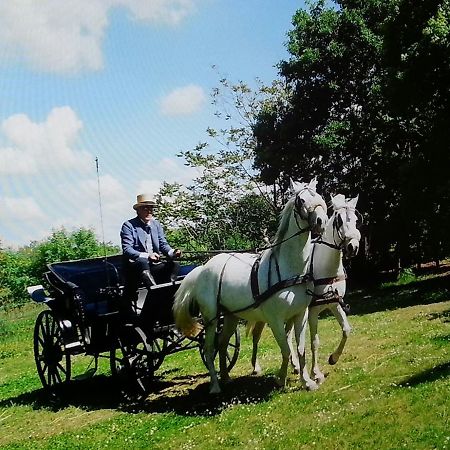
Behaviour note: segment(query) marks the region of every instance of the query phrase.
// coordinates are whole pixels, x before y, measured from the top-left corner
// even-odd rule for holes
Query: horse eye
[[[343,221],[341,216],[339,213],[336,217],[336,227],[339,228],[343,225]]]

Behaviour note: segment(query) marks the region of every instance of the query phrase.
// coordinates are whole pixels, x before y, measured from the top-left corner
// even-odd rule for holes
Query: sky
[[[99,239],[118,244],[121,224],[135,214],[132,208],[138,193],[156,193],[163,181],[188,184],[194,175],[176,155],[181,151],[192,149],[206,138],[206,128],[216,122],[210,94],[223,75],[232,82],[243,81],[252,86],[257,78],[268,84],[277,77],[276,63],[288,57],[285,45],[293,14],[305,5],[303,1],[295,0],[42,0],[18,0],[0,3],[0,246],[15,248],[45,239],[56,229],[63,227],[70,231],[83,227],[94,229]],[[95,158],[99,161],[97,174]]]

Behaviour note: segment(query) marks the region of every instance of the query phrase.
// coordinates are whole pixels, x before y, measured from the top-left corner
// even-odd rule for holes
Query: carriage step
[[[82,347],[82,343],[78,341],[79,342],[72,342],[65,345],[65,348],[66,350],[70,350],[77,349]]]

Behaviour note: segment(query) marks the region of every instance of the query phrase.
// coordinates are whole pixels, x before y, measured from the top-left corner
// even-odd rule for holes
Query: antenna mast
[[[97,177],[98,191],[99,207],[100,215],[101,227],[102,237],[102,241],[104,253],[105,261],[107,257],[104,229],[103,218],[102,208],[101,195],[100,185],[99,170],[99,162],[98,157],[95,158],[96,168]]]

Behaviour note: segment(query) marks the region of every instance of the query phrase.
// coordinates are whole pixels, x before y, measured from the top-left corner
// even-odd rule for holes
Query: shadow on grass
[[[164,372],[161,377],[155,377],[148,396],[145,400],[138,403],[126,401],[121,393],[121,387],[112,376],[100,375],[83,380],[72,380],[67,385],[59,386],[57,391],[50,393],[42,389],[25,393],[0,401],[0,409],[17,405],[29,405],[35,410],[44,409],[56,412],[71,406],[77,407],[87,411],[106,409],[115,409],[130,413],[147,412],[174,412],[181,415],[198,416],[214,416],[231,405],[236,404],[244,404],[257,403],[268,400],[277,390],[274,377],[254,377],[246,376],[232,379],[230,383],[224,387],[222,395],[209,395],[209,377],[207,373],[191,376],[180,376],[168,380],[163,378]]]
[[[51,392],[42,388],[31,392],[27,392],[11,398],[5,399],[0,402],[0,407],[6,407],[14,405],[30,405],[34,410],[43,409],[48,409],[56,412],[71,405],[81,407],[84,409],[93,410],[107,408],[117,408],[120,402],[120,389],[113,377],[103,375],[99,375],[83,380],[72,380],[65,385],[58,386],[58,388]]]
[[[447,272],[445,275],[433,278],[419,280],[403,285],[398,285],[367,289],[360,290],[348,293],[344,300],[351,305],[350,315],[360,315],[372,313],[380,311],[393,310],[412,306],[429,304],[447,301],[450,299],[450,272]],[[449,313],[447,310],[444,314],[448,322]]]
[[[437,380],[441,378],[450,377],[450,362],[448,362],[437,366],[408,378],[401,382],[398,386],[403,388],[408,387],[414,387],[426,383],[432,382]]]
[[[184,386],[180,393],[178,389],[161,392],[157,394],[150,394],[143,404],[138,407],[137,412],[156,412],[160,413],[169,412],[173,412],[180,415],[191,416],[215,416],[231,406],[239,404],[254,404],[268,401],[274,394],[277,390],[275,379],[269,376],[265,377],[260,377],[244,376],[232,379],[230,383],[223,387],[221,394],[213,395],[209,393],[209,376],[204,374],[205,382],[199,384],[192,388],[187,388]],[[181,376],[178,381],[184,384],[188,376],[183,380]],[[130,412],[134,412],[133,406]]]
[[[437,319],[441,320],[446,323],[450,323],[450,310],[446,310],[446,311],[436,313],[432,313],[428,315],[429,320],[437,320]]]

